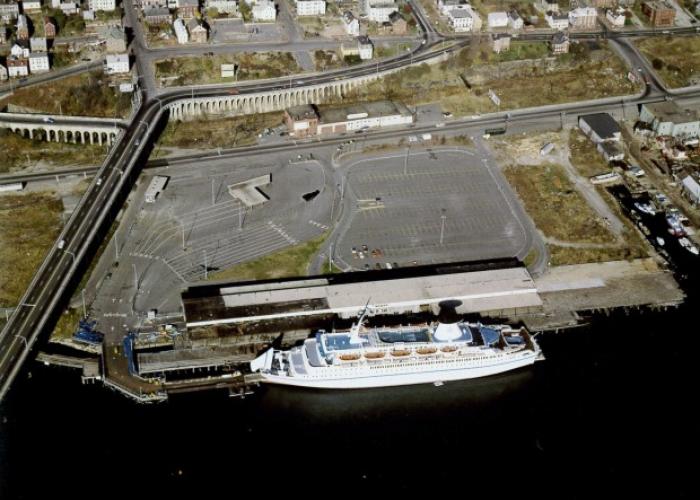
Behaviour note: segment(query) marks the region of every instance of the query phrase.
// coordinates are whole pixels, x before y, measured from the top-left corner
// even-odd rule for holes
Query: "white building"
[[[623,27],[625,26],[626,18],[624,9],[618,9],[614,11],[610,9],[606,11],[606,18],[611,25],[616,28]]]
[[[37,11],[41,10],[42,5],[40,0],[26,0],[22,2],[22,8],[23,12]]]
[[[256,21],[270,22],[270,21],[274,22],[276,18],[277,13],[275,4],[270,0],[258,0],[252,9],[253,20]]]
[[[79,5],[75,2],[62,2],[59,4],[59,8],[64,15],[73,15],[78,14],[80,10]]]
[[[213,8],[217,10],[219,13],[223,13],[231,15],[238,15],[239,11],[238,4],[237,0],[206,0],[205,5],[205,10]]]
[[[37,73],[46,72],[50,70],[50,66],[48,54],[45,52],[36,52],[29,55],[29,69],[30,73]]]
[[[43,37],[30,37],[30,52],[47,52],[48,49],[47,44],[47,39]]]
[[[173,26],[177,40],[179,44],[185,44],[189,42],[189,37],[184,21],[180,18],[178,18],[174,21]]]
[[[325,15],[326,9],[326,4],[325,0],[296,0],[296,6],[297,16],[312,16]]]
[[[560,9],[557,0],[539,0],[539,7],[541,11],[546,12],[550,12],[559,13]]]
[[[10,53],[11,57],[18,58],[27,58],[31,52],[29,46],[25,42],[19,43],[14,43],[10,49]]]
[[[128,54],[124,53],[125,54],[111,54],[106,56],[104,69],[105,73],[110,74],[116,74],[127,73],[130,71],[129,58]]]
[[[359,36],[360,32],[359,27],[359,22],[350,11],[345,11],[342,18],[345,31],[348,35],[355,36]]]
[[[7,59],[6,63],[7,65],[8,75],[10,78],[15,77],[23,77],[28,76],[29,72],[27,59],[19,58],[14,58],[12,57]]]
[[[88,3],[89,9],[95,11],[108,11],[110,12],[116,10],[116,0],[89,0]]]
[[[370,40],[367,36],[359,36],[358,39],[358,52],[361,60],[368,60],[372,59],[373,55],[373,46]]]
[[[398,12],[398,7],[394,1],[395,0],[365,0],[365,13],[367,14],[369,22],[375,22],[380,23],[389,22],[389,16],[394,12]]]
[[[327,109],[321,112],[318,123],[318,134],[337,133],[366,129],[411,124],[415,120],[412,112],[403,104],[390,101],[381,101],[353,105],[343,108],[337,108]]]
[[[545,20],[550,28],[561,31],[567,29],[569,25],[569,17],[565,14],[560,15],[550,11],[545,14]]]
[[[478,14],[469,6],[460,5],[456,7],[446,10],[449,23],[456,32],[479,31],[481,29],[482,21]]]
[[[3,81],[8,79],[8,73],[7,69],[4,65],[0,64],[0,81]]]
[[[589,7],[579,7],[572,10],[568,13],[568,20],[572,27],[579,28],[591,28],[595,27],[597,16],[597,12],[595,8]]]
[[[19,14],[19,7],[17,3],[13,2],[8,3],[4,3],[0,2],[0,20],[7,22],[11,21],[17,18]]]
[[[508,24],[511,29],[518,30],[523,28],[524,23],[522,18],[517,11],[513,10],[508,13]]]
[[[504,28],[508,26],[508,16],[506,12],[493,12],[488,14],[488,27],[492,29],[495,28]]]
[[[438,9],[442,15],[447,16],[448,11],[456,8],[459,9],[464,9],[469,7],[469,3],[465,0],[437,0]]]

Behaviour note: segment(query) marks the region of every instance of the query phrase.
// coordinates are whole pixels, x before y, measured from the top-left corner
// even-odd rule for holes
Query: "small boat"
[[[657,213],[656,209],[652,203],[651,202],[645,203],[639,202],[635,202],[633,206],[641,212],[652,216],[656,214]]]
[[[421,355],[427,355],[434,354],[437,352],[437,348],[431,347],[423,347],[425,348],[420,348],[416,349],[416,352]]]
[[[681,246],[687,250],[697,256],[700,252],[697,247],[690,242],[691,241],[684,237],[679,239],[679,242]]]
[[[436,381],[435,383],[434,381],[434,386],[437,387],[443,386],[444,384],[444,382],[440,381]]]
[[[364,354],[365,358],[371,360],[380,359],[384,358],[385,354],[385,352],[368,352]]]
[[[339,356],[339,358],[343,361],[356,361],[360,359],[360,355],[358,354],[344,354]]]
[[[397,349],[390,351],[391,355],[397,357],[404,357],[409,355],[411,351],[406,349]]]
[[[456,346],[446,346],[439,349],[444,353],[449,353],[454,352],[458,349],[457,348]]]
[[[679,237],[685,236],[685,231],[677,216],[673,214],[666,215],[666,220],[669,227],[668,231],[671,235]]]
[[[656,241],[659,246],[665,246],[665,240],[661,237],[656,237]]]

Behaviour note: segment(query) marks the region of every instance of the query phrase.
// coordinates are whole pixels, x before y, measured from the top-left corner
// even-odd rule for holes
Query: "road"
[[[62,296],[71,292],[69,287],[82,259],[94,241],[99,229],[111,223],[110,217],[117,202],[123,194],[131,190],[133,179],[132,173],[138,166],[139,157],[145,146],[154,140],[151,124],[156,123],[165,105],[190,96],[200,97],[226,95],[230,86],[216,85],[195,89],[172,89],[156,97],[152,74],[148,73],[150,69],[139,60],[138,53],[144,49],[142,31],[132,45],[132,50],[137,56],[137,67],[146,83],[141,87],[145,95],[142,106],[135,115],[131,125],[119,137],[112,151],[97,173],[100,183],[93,181],[34,277],[18,306],[0,335],[0,400],[6,394],[40,334],[56,311]],[[291,78],[287,81],[252,82],[235,86],[241,94],[290,88],[302,88],[310,85],[335,81],[405,66],[411,62],[420,62],[439,54],[448,54],[460,49],[469,43],[469,39],[463,39],[451,46],[429,52],[437,43],[428,42],[420,46],[412,53],[372,64],[338,70],[311,76],[304,75],[302,80]],[[470,127],[485,127],[503,123],[507,124],[557,117],[564,113],[587,113],[608,110],[623,103],[636,104],[664,99],[665,95],[647,91],[643,96],[634,98],[608,99],[582,104],[577,103],[504,113],[467,123],[459,122],[444,126],[444,131]],[[309,145],[302,141],[291,145],[244,148],[238,153],[247,154],[284,148],[296,148],[302,150]],[[135,32],[140,32],[140,23],[134,23],[134,11],[131,0],[125,0],[126,11]],[[378,138],[395,134],[418,133],[421,129],[416,129],[370,134]],[[697,89],[675,94],[698,95]],[[600,32],[580,37],[600,36]],[[340,140],[332,137],[328,143]]]

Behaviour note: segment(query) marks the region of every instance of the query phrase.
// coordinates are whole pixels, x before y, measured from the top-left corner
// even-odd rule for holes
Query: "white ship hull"
[[[531,365],[537,360],[539,353],[535,352],[529,352],[517,357],[489,365],[479,366],[467,366],[419,371],[404,371],[394,370],[394,373],[386,373],[369,375],[363,375],[362,372],[367,370],[357,370],[344,376],[328,378],[322,378],[302,376],[276,375],[268,373],[261,373],[263,383],[265,383],[323,389],[358,389],[423,384],[471,379],[494,375]],[[392,370],[384,370],[388,372]]]

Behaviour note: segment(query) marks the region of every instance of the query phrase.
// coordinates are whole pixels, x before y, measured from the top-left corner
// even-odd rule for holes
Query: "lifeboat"
[[[390,351],[392,356],[398,357],[402,357],[407,356],[410,354],[410,350],[402,349],[398,349]]]
[[[446,346],[444,347],[440,348],[441,352],[448,353],[454,352],[458,349],[457,348],[456,346]]]
[[[421,355],[427,355],[434,354],[437,352],[437,348],[433,347],[422,347],[424,348],[420,348],[416,349],[416,352]]]
[[[369,352],[364,355],[366,359],[372,360],[384,358],[385,354],[384,352]]]
[[[360,355],[358,354],[343,354],[338,357],[343,361],[356,361],[360,359]]]

